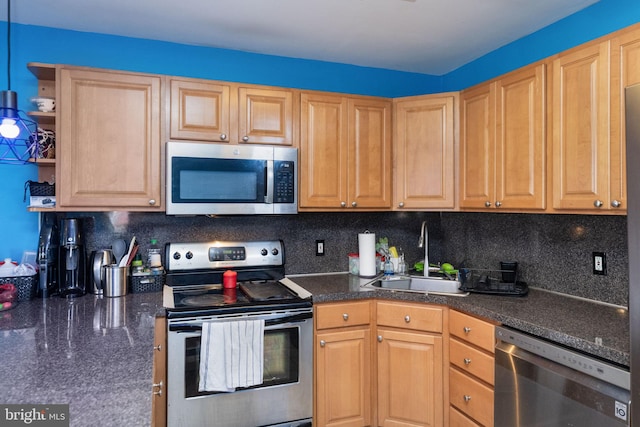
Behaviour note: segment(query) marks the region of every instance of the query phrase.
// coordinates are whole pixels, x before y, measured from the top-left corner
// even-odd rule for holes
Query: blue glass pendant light
[[[17,106],[17,93],[11,90],[11,78],[10,74],[11,62],[11,0],[7,0],[7,77],[8,89],[0,92],[0,163],[17,164],[25,164],[31,157],[35,157],[35,151],[37,139],[37,123],[26,116]]]

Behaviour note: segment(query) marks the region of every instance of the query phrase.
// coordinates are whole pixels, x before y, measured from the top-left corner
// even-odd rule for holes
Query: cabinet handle
[[[220,135],[220,139],[224,141],[225,140],[227,139],[227,135],[223,133],[223,134]]]
[[[247,142],[249,141],[249,137],[245,135],[245,136],[242,137],[243,142]]]
[[[157,388],[157,390],[153,390],[153,394],[158,396],[162,396],[163,381],[158,382],[160,383],[153,383],[152,385],[153,389]]]
[[[356,206],[357,208],[357,204],[354,200],[351,204],[351,206],[355,208]]]
[[[320,345],[321,347],[325,347],[326,343],[324,340],[320,340]]]
[[[471,400],[471,396],[469,395],[464,395],[463,398],[465,402],[469,402]]]
[[[152,347],[155,349],[153,350],[162,351],[162,345],[159,344],[159,345]]]
[[[600,200],[595,200],[594,202],[594,206],[597,208],[599,208],[603,206],[603,202]]]
[[[346,203],[347,202],[343,201],[340,203],[341,207],[344,207],[342,208],[346,207]]]
[[[621,202],[617,200],[613,200],[611,203],[611,206],[615,208],[619,208],[621,206]]]
[[[380,335],[377,336],[377,341],[380,342],[384,341],[383,340],[383,337]]]
[[[466,325],[463,329],[463,330],[465,334],[469,334],[471,332],[471,328],[470,327],[466,327]]]
[[[404,318],[404,321],[407,323],[409,323],[411,320],[410,316],[408,315],[407,314]]]
[[[348,313],[343,313],[343,319],[346,321],[348,321],[349,317]]]
[[[154,206],[156,204],[156,200],[154,199],[150,199],[148,203],[150,204],[148,205]]]
[[[404,206],[404,202],[400,202],[398,205],[399,208],[403,208]]]
[[[502,203],[500,201],[496,201],[495,204],[496,207],[501,207]]]
[[[484,205],[485,205],[486,208],[491,207],[491,203],[490,201],[486,201]]]
[[[469,365],[471,363],[471,359],[467,358],[463,358],[465,359],[463,360],[465,365]]]

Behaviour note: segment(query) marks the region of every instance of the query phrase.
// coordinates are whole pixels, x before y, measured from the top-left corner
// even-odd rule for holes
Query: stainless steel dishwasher
[[[496,327],[497,342],[495,356],[495,427],[591,427],[628,426],[630,415],[630,371],[512,329]]]

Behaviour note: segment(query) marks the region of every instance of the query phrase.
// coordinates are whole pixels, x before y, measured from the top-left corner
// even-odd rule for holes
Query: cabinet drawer
[[[443,328],[442,313],[442,308],[419,304],[414,304],[387,302],[377,302],[377,325],[432,332],[441,333]]]
[[[468,416],[472,418],[482,425],[488,426],[493,424],[494,414],[494,394],[492,389],[459,371],[454,368],[449,368],[450,388],[450,404],[455,407]]]
[[[449,326],[450,334],[462,340],[477,346],[489,352],[494,353],[495,341],[495,336],[494,325],[485,321],[476,318],[453,310],[451,310],[449,316]]]
[[[449,342],[450,348],[450,363],[456,366],[465,372],[473,375],[489,384],[494,385],[494,356],[486,353],[468,345],[463,342],[453,338]]]
[[[316,306],[316,329],[322,329],[362,325],[368,325],[370,322],[370,305],[369,301],[363,301],[359,302],[339,303],[332,304],[320,305]]]
[[[449,407],[449,427],[484,427],[468,418],[459,411],[453,407]]]

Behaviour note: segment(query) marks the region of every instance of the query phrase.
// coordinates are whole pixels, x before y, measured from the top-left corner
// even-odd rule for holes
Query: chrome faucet
[[[421,232],[418,244],[419,249],[424,247],[424,274],[423,272],[424,277],[428,277],[429,275],[428,247],[428,229],[425,221],[422,221]]]

